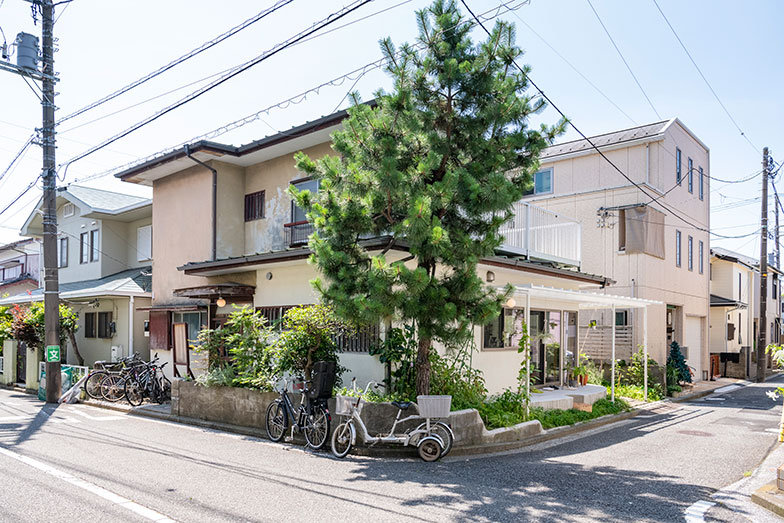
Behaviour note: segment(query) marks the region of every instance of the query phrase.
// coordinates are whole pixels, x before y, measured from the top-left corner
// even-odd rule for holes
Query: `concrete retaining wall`
[[[198,419],[246,427],[264,429],[267,406],[279,397],[278,393],[253,391],[249,389],[228,387],[206,387],[198,385],[191,381],[174,380],[172,386],[171,415]],[[538,420],[523,423],[510,427],[487,430],[477,410],[473,409],[451,412],[448,421],[455,434],[455,446],[462,446],[511,442],[523,440],[542,433],[542,426]],[[361,416],[371,435],[387,433],[391,427],[398,409],[390,403],[366,403]],[[396,427],[396,432],[403,432],[418,425],[422,421],[421,417]],[[401,414],[401,418],[419,413],[416,404],[412,404],[408,409]],[[330,411],[334,413],[334,400],[330,400]],[[338,422],[337,417],[333,417],[333,428]],[[299,400],[292,395],[293,400],[296,406]]]

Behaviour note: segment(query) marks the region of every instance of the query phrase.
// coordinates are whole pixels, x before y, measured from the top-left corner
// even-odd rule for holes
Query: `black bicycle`
[[[129,376],[124,383],[124,393],[127,400],[132,406],[138,406],[142,404],[145,397],[149,398],[157,403],[161,404],[171,399],[171,383],[165,376],[161,370],[167,365],[167,362],[159,366],[154,361],[147,364],[144,369],[134,375]]]
[[[299,407],[295,408],[287,392],[288,380],[284,379],[279,399],[274,400],[268,407],[266,415],[266,429],[270,440],[278,442],[282,440],[287,429],[291,428],[292,437],[295,428],[304,434],[308,446],[316,450],[323,448],[327,441],[329,435],[331,418],[326,401],[331,395],[335,380],[335,364],[328,362],[319,362],[314,367],[313,381],[302,381],[301,399]]]

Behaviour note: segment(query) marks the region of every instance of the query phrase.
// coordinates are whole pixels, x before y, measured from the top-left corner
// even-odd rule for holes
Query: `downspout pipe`
[[[212,197],[211,201],[212,209],[212,236],[211,255],[213,261],[217,260],[217,171],[213,168],[191,155],[190,146],[186,144],[184,148],[186,156],[199,165],[211,171],[212,175]]]

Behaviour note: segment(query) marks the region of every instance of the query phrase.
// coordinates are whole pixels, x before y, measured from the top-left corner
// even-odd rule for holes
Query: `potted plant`
[[[587,382],[588,375],[586,366],[583,364],[575,366],[573,372],[574,378],[578,381],[580,385],[585,386]]]

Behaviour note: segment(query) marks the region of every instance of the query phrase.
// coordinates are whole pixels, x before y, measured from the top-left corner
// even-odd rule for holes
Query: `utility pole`
[[[61,393],[61,359],[59,324],[59,291],[57,251],[56,180],[55,145],[54,64],[54,42],[53,37],[54,15],[54,6],[52,0],[41,0],[42,26],[43,96],[42,100],[43,116],[42,138],[43,158],[43,196],[44,212],[43,221],[45,338],[46,384],[46,403],[57,403]]]
[[[780,237],[779,214],[779,210],[781,206],[780,199],[775,187],[775,183],[771,182],[774,190],[775,204],[775,230],[776,228],[775,236],[776,268],[779,269],[781,268],[780,248]]]
[[[767,321],[767,254],[768,214],[767,202],[768,194],[768,147],[763,148],[762,175],[761,230],[760,271],[760,293],[758,329],[758,337],[756,351],[757,357],[756,382],[762,382],[765,378],[765,357]]]

